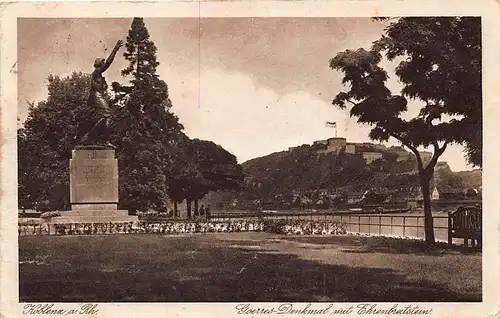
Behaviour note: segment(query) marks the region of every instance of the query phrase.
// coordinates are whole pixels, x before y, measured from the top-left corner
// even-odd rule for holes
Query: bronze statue
[[[108,103],[105,98],[105,94],[108,88],[106,81],[102,74],[109,68],[118,50],[123,44],[123,40],[118,40],[115,46],[107,59],[101,58],[97,58],[94,63],[94,70],[91,75],[91,84],[89,97],[87,103],[87,112],[84,119],[78,120],[78,133],[75,138],[81,145],[92,145],[105,146],[115,148],[109,141],[110,126],[112,115],[112,111]]]

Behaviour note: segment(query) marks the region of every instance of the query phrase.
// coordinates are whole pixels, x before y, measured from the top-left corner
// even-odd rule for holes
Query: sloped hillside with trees
[[[402,201],[412,196],[420,196],[420,191],[416,159],[412,157],[406,161],[397,161],[395,156],[389,152],[383,152],[383,157],[368,164],[363,160],[359,154],[333,153],[318,154],[314,146],[303,145],[290,151],[275,152],[265,156],[249,160],[242,164],[245,181],[240,191],[221,191],[209,194],[204,201],[214,207],[225,209],[254,209],[258,206],[278,206],[285,207],[292,204],[299,197],[305,197],[315,202],[322,199],[321,193],[326,194],[333,203],[335,196],[361,194],[368,190],[380,193],[384,193],[389,200]],[[436,171],[434,177],[431,181],[431,188],[437,187],[441,190],[447,192],[462,192],[466,189],[481,189],[481,170],[453,172],[449,168]]]
[[[277,152],[263,157],[252,159],[242,164],[245,180],[244,186],[240,192],[211,194],[207,200],[214,205],[241,208],[248,208],[255,207],[257,203],[291,203],[298,196],[316,197],[315,193],[327,193],[331,196],[350,193],[362,193],[368,190],[375,190],[379,192],[391,193],[396,197],[418,190],[418,176],[415,170],[416,162],[396,162],[395,158],[389,155],[368,164],[357,154],[349,154],[342,152],[338,154],[332,153],[318,154],[312,146],[304,145],[289,151]]]

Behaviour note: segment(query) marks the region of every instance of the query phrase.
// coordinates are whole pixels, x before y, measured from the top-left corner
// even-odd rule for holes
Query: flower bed
[[[296,235],[325,235],[342,234],[346,234],[347,232],[346,224],[340,221],[320,221],[298,220],[293,220],[289,221],[283,220],[278,220],[269,224],[269,232],[281,234]]]
[[[20,218],[18,219],[18,223],[21,227],[22,226],[39,225],[41,223],[39,217],[38,219],[30,218]]]
[[[345,224],[338,221],[313,221],[297,220],[293,221],[277,220],[236,220],[232,221],[216,222],[211,221],[151,222],[146,222],[140,221],[136,222],[116,223],[78,223],[56,224],[45,223],[43,224],[19,224],[19,236],[40,235],[82,235],[105,234],[128,234],[149,233],[171,235],[186,233],[240,232],[260,232],[264,231],[272,233],[283,234],[316,234],[320,235],[335,234],[346,234],[346,229]]]

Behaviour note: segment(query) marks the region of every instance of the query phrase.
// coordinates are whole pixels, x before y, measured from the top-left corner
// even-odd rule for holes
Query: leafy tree
[[[349,91],[338,93],[332,103],[342,109],[350,105],[350,115],[357,117],[359,123],[373,125],[369,138],[386,142],[391,137],[396,139],[413,152],[416,157],[424,201],[425,227],[425,235],[427,243],[434,243],[433,219],[431,214],[429,185],[438,159],[446,149],[447,145],[454,142],[466,145],[468,159],[475,164],[481,165],[481,121],[482,115],[481,80],[481,27],[479,18],[445,17],[436,18],[401,18],[389,24],[383,36],[375,42],[370,50],[360,49],[354,51],[348,50],[337,54],[330,62],[330,68],[344,72],[342,83],[349,85]],[[389,60],[400,59],[395,74],[404,86],[399,94],[392,93],[385,84],[388,77],[387,72],[379,65],[384,55]],[[419,115],[409,120],[403,119],[401,115],[407,111],[408,99],[419,100],[422,104]],[[432,158],[425,166],[416,148],[432,146],[434,150]],[[444,121],[440,121],[443,115],[463,117]]]
[[[180,202],[185,199],[188,217],[191,218],[192,214],[192,208],[191,203],[194,203],[194,213],[198,214],[198,202],[210,192],[214,192],[224,190],[239,190],[242,186],[244,178],[241,166],[237,162],[236,157],[218,145],[210,141],[195,139],[192,140],[185,138],[181,144],[177,153],[180,158],[177,167],[179,167],[170,182],[170,191],[171,197],[174,202]]]
[[[174,205],[174,215],[178,217],[178,204],[185,200],[189,219],[191,216],[191,199],[187,198],[194,190],[202,178],[201,172],[197,168],[195,160],[190,152],[190,145],[191,141],[186,135],[179,140],[176,148],[172,149],[171,156],[175,158],[174,163],[169,170],[170,174],[168,181],[169,196]]]
[[[130,86],[124,86],[114,82],[112,86],[115,93],[115,102],[118,106],[117,119],[117,126],[114,143],[118,146],[120,202],[130,210],[144,210],[151,208],[158,210],[165,210],[168,202],[168,188],[169,168],[173,159],[168,152],[182,135],[182,126],[179,122],[177,117],[170,112],[171,104],[169,97],[167,84],[157,76],[156,70],[159,64],[156,58],[156,46],[151,40],[147,29],[142,18],[134,18],[126,40],[124,56],[130,65],[122,71],[122,75],[130,78]]]
[[[90,78],[88,74],[74,73],[66,78],[50,75],[48,79],[48,97],[46,101],[40,102],[36,105],[30,104],[28,115],[23,127],[18,130],[18,177],[20,205],[26,208],[32,208],[40,210],[61,210],[69,208],[69,159],[71,159],[71,151],[75,145],[73,138],[76,134],[77,125],[73,117],[84,111],[89,92],[89,87]]]
[[[464,179],[450,171],[443,170],[438,172],[436,177],[436,185],[439,191],[446,192],[463,192],[467,187],[466,181]]]

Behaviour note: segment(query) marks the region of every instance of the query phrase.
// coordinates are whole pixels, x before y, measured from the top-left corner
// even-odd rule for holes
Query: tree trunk
[[[419,171],[420,175],[420,181],[422,189],[423,200],[424,216],[425,240],[427,244],[435,244],[435,240],[434,231],[433,221],[430,198],[431,193],[430,192],[430,181],[433,175],[432,171],[428,172],[424,170]]]
[[[174,215],[172,216],[177,217],[178,217],[178,205],[177,201],[174,201]]]
[[[188,219],[191,219],[192,218],[191,211],[191,202],[193,202],[189,199],[186,199],[187,216]]]
[[[199,205],[199,201],[196,199],[194,202],[194,214],[195,216],[199,215],[199,208],[198,203]]]

